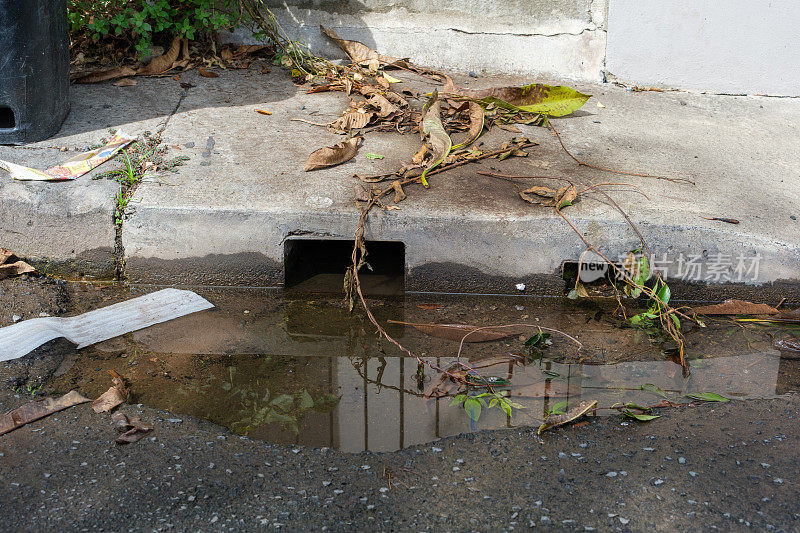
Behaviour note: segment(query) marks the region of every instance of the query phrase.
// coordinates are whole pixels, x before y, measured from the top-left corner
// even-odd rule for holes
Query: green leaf
[[[648,383],[649,384],[644,384],[639,386],[639,390],[647,391],[667,399],[667,395],[663,390],[656,386]]]
[[[310,394],[306,390],[302,390],[298,396],[298,405],[299,409],[304,410],[308,410],[314,406],[314,401]]]
[[[464,408],[470,418],[475,422],[477,422],[481,414],[482,407],[479,401],[473,398],[467,398],[464,403]]]
[[[570,299],[586,298],[589,297],[588,292],[585,287],[582,283],[578,282],[575,287],[568,293],[567,297]]]
[[[630,402],[624,404],[625,407],[628,408],[640,410],[646,412],[652,411],[650,410],[652,409],[641,405]]]
[[[286,394],[281,394],[273,399],[269,404],[283,411],[288,411],[292,406],[294,402],[294,397],[290,395]]]
[[[384,158],[384,156],[380,154],[374,153],[368,153],[364,155],[369,159],[374,160],[380,160]]]
[[[729,402],[729,399],[715,393],[688,393],[684,395],[689,398],[702,401],[715,402]]]
[[[556,415],[565,414],[568,403],[567,401],[560,401],[553,405],[550,410],[550,415]]]
[[[454,406],[462,404],[465,400],[466,399],[466,395],[461,394],[454,397],[451,401],[449,405]]]
[[[473,93],[476,102],[485,107],[491,104],[512,111],[519,111],[557,117],[568,115],[581,108],[591,96],[579,92],[567,86],[553,86],[541,84],[532,84],[519,87],[501,87]]]
[[[662,415],[653,415],[637,413],[633,413],[629,411],[623,411],[622,414],[624,417],[633,419],[644,422],[650,421],[660,417]]]
[[[656,293],[656,295],[661,302],[665,304],[669,302],[671,295],[670,289],[666,283],[663,283],[660,289]]]
[[[512,400],[505,400],[505,403],[512,407],[516,409],[525,409],[525,406],[519,403],[511,401]]]

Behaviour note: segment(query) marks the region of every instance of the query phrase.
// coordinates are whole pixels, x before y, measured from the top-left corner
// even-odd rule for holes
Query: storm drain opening
[[[16,124],[15,115],[13,111],[10,107],[0,105],[0,129],[11,129],[15,128]]]
[[[284,242],[284,273],[285,287],[296,290],[314,292],[342,292],[345,271],[351,264],[351,257],[354,241],[350,240],[320,239],[289,239]],[[402,294],[405,289],[405,246],[403,242],[387,241],[366,241],[367,253],[366,264],[359,273],[363,294],[380,295],[393,295]]]

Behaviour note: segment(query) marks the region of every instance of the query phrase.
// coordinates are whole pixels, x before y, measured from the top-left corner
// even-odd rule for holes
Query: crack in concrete
[[[493,35],[519,37],[546,37],[569,36],[580,36],[587,32],[601,31],[601,32],[605,33],[605,31],[599,29],[585,28],[581,31],[576,33],[574,32],[537,33],[524,33],[506,32],[470,31],[457,28],[446,28],[446,29],[457,33],[461,33],[469,35]]]
[[[115,279],[118,281],[126,281],[126,267],[125,248],[122,235],[125,213],[117,219],[116,208],[111,220],[115,227],[115,242],[113,255],[115,270]],[[188,90],[184,89],[173,109],[156,132],[155,137],[160,145],[161,137],[173,116],[178,112],[183,101],[188,94]],[[128,199],[132,197],[138,187],[140,180],[139,180],[128,186],[120,184],[120,195],[124,198]]]

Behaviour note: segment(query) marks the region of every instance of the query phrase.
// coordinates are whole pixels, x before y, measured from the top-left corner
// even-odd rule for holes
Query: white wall
[[[800,96],[800,0],[609,0],[606,64],[607,71],[622,80],[641,85],[658,85],[709,92],[784,95]]]

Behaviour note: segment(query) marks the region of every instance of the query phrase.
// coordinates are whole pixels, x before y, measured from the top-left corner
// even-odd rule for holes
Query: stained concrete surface
[[[759,259],[757,269],[737,281],[771,284],[800,280],[799,190],[798,148],[800,100],[706,95],[681,92],[630,92],[612,85],[579,84],[577,88],[594,95],[579,113],[554,121],[568,147],[580,158],[601,166],[693,180],[696,185],[608,173],[580,167],[569,159],[546,128],[521,127],[525,135],[540,144],[527,157],[470,165],[432,177],[431,190],[407,187],[408,198],[393,211],[370,215],[367,239],[404,241],[409,289],[515,291],[516,283],[526,283],[528,292],[551,286],[563,260],[577,260],[584,247],[579,238],[552,210],[526,205],[516,194],[530,179],[514,183],[475,174],[476,170],[565,177],[584,183],[624,182],[639,186],[649,198],[629,186],[614,186],[609,191],[636,224],[658,258],[666,256],[674,267],[680,256],[698,256],[705,267],[717,257]],[[311,150],[338,142],[342,137],[292,118],[323,122],[333,120],[347,104],[343,93],[305,94],[305,87],[295,87],[279,69],[263,76],[256,66],[250,70],[221,72],[220,78],[204,78],[191,71],[180,78],[197,86],[186,91],[172,78],[140,79],[135,87],[72,86],[73,110],[59,136],[28,147],[0,149],[4,159],[42,169],[96,142],[113,126],[133,134],[163,129],[170,156],[189,155],[190,161],[175,174],[167,173],[140,186],[130,204],[122,233],[130,280],[143,282],[268,285],[281,284],[284,238],[352,238],[359,214],[353,203],[354,175],[396,170],[421,144],[415,135],[369,133],[356,159],[338,167],[306,173],[301,168]],[[66,273],[107,277],[112,274],[114,183],[84,177],[70,183],[2,182],[2,245],[42,264],[64,264]],[[589,239],[614,257],[640,245],[635,234],[604,196],[592,190],[564,212]],[[473,88],[529,82],[526,78],[459,78]],[[515,134],[495,129],[482,137],[482,149],[494,148]],[[431,84],[424,79],[404,77],[407,86],[429,91]],[[700,215],[740,219],[738,226],[704,219]],[[364,158],[368,151],[385,155],[383,161]],[[268,108],[272,116],[257,115],[255,108]],[[733,263],[725,271],[736,282]],[[94,173],[112,168],[109,162]]]
[[[796,142],[800,104],[798,100],[653,92],[632,93],[614,86],[578,85],[595,96],[575,115],[554,122],[568,147],[581,158],[601,166],[693,180],[696,185],[608,173],[579,167],[562,151],[553,135],[544,128],[522,127],[524,134],[540,144],[526,157],[465,166],[433,177],[430,191],[407,186],[408,198],[394,211],[371,215],[367,228],[367,239],[405,242],[409,288],[436,290],[459,285],[461,271],[478,272],[487,280],[498,280],[487,289],[513,292],[518,281],[535,286],[539,275],[554,275],[564,260],[577,260],[584,248],[579,238],[552,210],[529,206],[517,197],[517,184],[475,174],[476,170],[528,175],[565,176],[584,183],[625,182],[639,186],[650,198],[628,186],[613,187],[612,196],[630,215],[657,256],[701,255],[705,263],[717,256],[760,258],[758,274],[739,281],[771,282],[800,279],[800,237],[797,216],[800,182]],[[354,175],[391,171],[410,159],[421,143],[415,135],[369,133],[356,159],[337,167],[305,173],[301,167],[311,150],[338,142],[342,137],[291,118],[322,122],[333,120],[347,104],[343,93],[307,94],[280,75],[232,72],[211,80],[189,77],[199,86],[186,96],[164,132],[164,140],[192,158],[176,175],[167,178],[174,186],[148,182],[137,189],[133,211],[122,231],[132,281],[163,281],[164,267],[174,281],[197,282],[181,271],[180,263],[210,257],[203,275],[214,280],[224,277],[225,257],[251,253],[259,265],[250,279],[235,278],[238,283],[258,285],[281,283],[273,277],[283,259],[282,241],[289,236],[352,239],[359,214],[353,203]],[[614,257],[638,246],[638,238],[603,196],[591,192],[564,213],[596,244]],[[496,147],[515,134],[496,129],[482,137],[484,151]],[[471,79],[471,87],[521,83],[522,79]],[[436,277],[414,275],[432,270],[438,264],[455,265]],[[706,220],[700,216],[737,218],[739,225]],[[386,156],[377,162],[363,157],[370,151]],[[412,78],[407,84],[423,89],[431,86]],[[256,107],[270,109],[272,116],[257,115]]]
[[[99,174],[112,168],[113,161],[76,180],[61,182],[29,182],[12,180],[0,169],[0,245],[26,258],[41,271],[71,277],[110,279],[116,274],[113,253],[115,246],[114,212],[119,185],[110,180],[92,180]],[[180,99],[180,88],[163,80],[149,80],[150,82],[134,88],[137,92],[131,94],[109,84],[83,86],[79,85],[71,87],[71,110],[59,133],[50,139],[20,147],[0,146],[0,159],[42,170],[49,168],[99,144],[101,139],[109,137],[109,129],[118,129],[135,137],[149,131],[155,132],[164,124]]]

